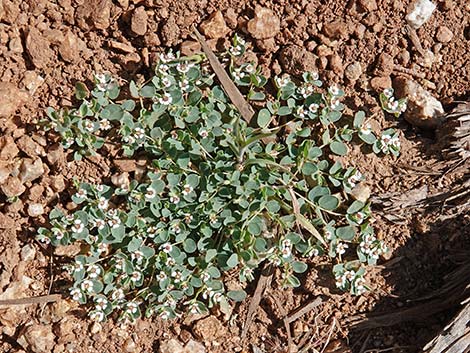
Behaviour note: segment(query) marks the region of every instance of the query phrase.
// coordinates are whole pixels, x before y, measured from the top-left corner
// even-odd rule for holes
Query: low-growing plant
[[[263,87],[269,82],[252,63],[236,66],[234,59],[245,51],[243,40],[235,36],[233,46],[226,54],[232,79],[250,99],[264,101],[264,107],[257,111],[255,127],[245,123],[215,79],[203,56],[183,57],[169,53],[161,56],[155,68],[155,76],[141,85],[131,82],[129,88],[132,98],[123,100],[116,82],[108,75],[96,75],[96,85],[90,95],[83,84],[77,85],[77,97],[83,101],[76,110],[48,110],[49,126],[61,135],[64,147],[75,149],[75,159],[97,151],[107,140],[119,144],[124,155],[131,156],[144,151],[150,161],[144,178],[117,187],[77,182],[72,200],[80,207],[69,214],[57,208],[50,213],[50,228],[39,228],[38,238],[55,246],[79,242],[87,246],[69,267],[74,280],[70,295],[82,304],[93,302],[92,318],[101,321],[117,310],[123,319],[134,320],[145,310],[146,317],[154,313],[164,318],[173,318],[185,310],[193,313],[206,311],[215,306],[228,313],[229,300],[242,301],[246,295],[243,289],[227,290],[223,274],[235,269],[241,283],[253,280],[256,268],[266,261],[281,269],[283,285],[298,287],[301,283],[297,275],[306,271],[309,257],[325,255],[332,259],[338,287],[359,295],[367,289],[364,277],[365,265],[373,265],[386,248],[374,235],[370,207],[368,200],[353,200],[353,189],[366,178],[356,167],[343,165],[337,157],[347,155],[350,143],[355,140],[371,145],[375,153],[398,154],[399,140],[395,131],[385,130],[379,140],[370,129],[364,111],[343,119],[341,98],[345,93],[335,85],[324,90],[316,72],[305,73],[300,81],[287,76],[273,78],[277,96],[267,99]]]

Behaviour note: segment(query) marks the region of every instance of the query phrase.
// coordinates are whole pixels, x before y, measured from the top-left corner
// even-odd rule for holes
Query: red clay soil
[[[466,0],[433,0],[438,5],[429,21],[416,32],[422,49],[417,48],[405,30],[408,1],[400,0],[298,0],[294,1],[194,0],[181,1],[159,0],[0,0],[0,185],[0,293],[0,299],[67,292],[68,280],[61,268],[64,257],[80,250],[75,248],[55,250],[34,241],[35,230],[46,223],[48,212],[57,204],[69,207],[73,177],[85,181],[108,182],[113,173],[123,168],[105,155],[74,162],[69,153],[57,147],[57,137],[42,130],[37,122],[45,116],[45,107],[74,106],[74,84],[79,81],[91,84],[94,72],[109,72],[123,84],[131,79],[142,80],[150,75],[158,53],[179,46],[190,37],[193,25],[203,30],[214,48],[222,48],[236,31],[248,40],[250,60],[257,60],[267,76],[287,72],[294,74],[316,67],[323,81],[345,87],[349,109],[366,109],[375,128],[394,127],[401,131],[402,153],[399,158],[380,158],[355,149],[345,163],[356,166],[366,176],[373,196],[400,193],[428,184],[430,194],[446,190],[459,182],[461,175],[449,174],[437,183],[437,167],[443,160],[433,132],[419,130],[400,119],[386,118],[378,104],[378,93],[399,76],[413,77],[445,104],[469,97],[470,67],[470,3]],[[243,346],[240,338],[251,298],[234,308],[230,319],[215,311],[206,317],[187,317],[174,322],[165,322],[158,319],[140,320],[133,326],[123,327],[111,321],[100,325],[89,321],[85,309],[68,300],[42,305],[0,306],[0,352],[181,352],[181,346],[190,341],[196,348],[187,347],[185,352],[199,352],[204,347],[207,352],[287,352],[287,333],[282,319],[320,296],[323,303],[292,323],[290,329],[294,344],[306,352],[344,353],[353,352],[416,352],[442,328],[449,316],[449,311],[426,320],[369,330],[351,329],[347,319],[360,313],[387,312],[405,307],[443,284],[443,276],[454,266],[452,249],[469,249],[469,214],[450,221],[437,221],[440,210],[405,212],[394,222],[377,208],[375,229],[391,250],[367,278],[372,290],[359,298],[336,290],[328,258],[317,258],[312,261],[299,289],[286,291],[279,286],[279,274],[275,273],[271,284],[262,299]],[[254,28],[249,21],[255,18],[255,3],[274,11],[266,27]],[[5,184],[2,178],[3,167],[22,163],[28,166],[27,171]],[[7,194],[23,190],[15,202],[7,202]],[[433,60],[423,60],[422,53],[428,50],[433,53]],[[222,12],[203,26],[199,27],[215,11]],[[251,296],[255,291],[256,281],[248,287]],[[186,49],[195,43],[184,43]]]

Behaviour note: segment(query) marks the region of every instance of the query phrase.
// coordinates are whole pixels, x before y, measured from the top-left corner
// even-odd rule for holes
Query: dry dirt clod
[[[392,82],[390,76],[379,76],[371,79],[370,84],[373,90],[379,93],[383,91],[384,89],[392,87]]]
[[[429,0],[416,0],[411,6],[411,11],[407,14],[406,19],[408,23],[412,28],[417,29],[421,27],[424,23],[428,21],[437,6]]]
[[[295,76],[299,76],[308,71],[317,71],[316,64],[316,56],[303,48],[299,46],[294,45],[290,45],[281,51],[280,57],[280,61],[281,65],[285,72]]]
[[[181,43],[180,48],[181,53],[185,56],[190,56],[194,54],[202,52],[201,51],[201,45],[196,41],[188,40]]]
[[[0,117],[9,117],[15,113],[17,109],[19,109],[22,104],[27,101],[28,97],[27,93],[23,92],[17,88],[14,84],[7,82],[0,82]]]
[[[435,128],[442,124],[444,111],[441,103],[420,85],[412,80],[401,77],[395,80],[394,84],[396,91],[398,97],[407,97],[407,109],[403,117],[410,123],[416,126],[424,128]]]
[[[160,343],[159,352],[162,353],[182,353],[184,352],[184,348],[181,342],[173,338],[162,342]]]
[[[346,39],[348,35],[348,29],[347,24],[343,21],[341,20],[338,20],[328,23],[323,26],[323,33],[328,37],[334,39]]]
[[[22,82],[23,86],[27,89],[30,94],[33,95],[39,87],[43,84],[44,80],[45,79],[34,71],[30,70],[32,71],[26,71],[23,78]]]
[[[39,30],[34,27],[30,29],[28,34],[26,38],[26,50],[32,62],[36,68],[46,68],[53,60],[55,56],[54,52],[50,47],[50,42],[43,36]]]
[[[379,56],[375,70],[375,74],[379,76],[388,76],[393,72],[394,66],[393,57],[387,53],[383,53]]]
[[[110,26],[111,4],[112,6],[111,0],[89,0],[83,2],[76,10],[75,14],[75,18],[80,28],[84,30],[88,30],[90,26],[89,27],[89,23],[93,29],[98,29],[102,30],[106,29]]]
[[[54,248],[54,254],[58,256],[71,257],[73,257],[80,253],[80,245],[76,243],[75,244],[67,245],[60,245]]]
[[[278,34],[280,30],[280,22],[279,18],[271,9],[256,5],[255,10],[255,17],[247,22],[247,30],[253,38],[258,39],[267,39],[272,38]]]
[[[330,68],[335,74],[339,75],[343,73],[343,64],[340,56],[336,54],[334,54],[329,57],[329,64]]]
[[[217,11],[212,13],[210,17],[199,26],[202,32],[207,38],[214,39],[222,38],[226,36],[230,31],[221,12]]]
[[[186,344],[184,353],[205,353],[206,351],[204,346],[200,343],[191,339],[187,344]]]
[[[68,32],[64,35],[64,39],[61,43],[59,47],[59,53],[63,60],[70,63],[77,63],[81,59],[80,53],[81,47],[80,43],[80,39],[71,31],[66,31]]]
[[[45,171],[43,164],[40,158],[37,159],[33,161],[32,159],[26,158],[25,158],[22,163],[20,168],[20,172],[19,176],[22,183],[35,180],[43,175]]]
[[[25,349],[29,349],[31,352],[38,353],[47,353],[52,352],[55,343],[54,341],[55,337],[52,331],[52,326],[48,325],[32,324],[26,328],[24,334],[17,340]]]
[[[376,0],[357,0],[356,4],[357,4],[358,9],[362,12],[371,12],[377,10],[378,8]]]
[[[210,316],[200,320],[195,323],[194,328],[194,333],[199,337],[200,337],[203,342],[210,342],[218,339],[222,337],[227,333],[226,328],[215,316]]]
[[[23,152],[27,154],[30,157],[34,158],[38,156],[45,156],[45,152],[43,147],[41,146],[30,137],[27,135],[22,135],[16,142],[17,147]]]
[[[439,26],[436,33],[436,40],[442,43],[449,43],[453,38],[453,33],[448,27],[444,26]]]
[[[10,176],[1,186],[1,190],[6,197],[9,198],[21,195],[26,189],[18,177],[16,177]]]
[[[6,180],[10,174],[11,170],[10,166],[8,162],[0,161],[0,184],[1,184],[6,181]]]
[[[142,36],[146,34],[147,30],[147,25],[148,15],[143,6],[140,6],[134,10],[131,20],[131,29],[134,34]]]
[[[0,229],[8,229],[14,227],[14,220],[10,217],[0,212]]]
[[[19,150],[11,136],[1,136],[0,139],[0,160],[5,160],[7,161],[13,159],[19,152]]]

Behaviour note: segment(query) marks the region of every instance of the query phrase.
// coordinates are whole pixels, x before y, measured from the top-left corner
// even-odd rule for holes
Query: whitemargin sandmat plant
[[[241,117],[218,84],[203,55],[182,58],[178,53],[162,54],[155,68],[155,75],[142,85],[131,82],[129,86],[131,97],[124,99],[116,81],[108,74],[95,75],[95,87],[90,93],[84,84],[77,84],[76,97],[83,102],[76,109],[48,110],[45,126],[60,134],[64,148],[72,149],[76,160],[98,152],[107,141],[121,146],[123,155],[131,157],[144,152],[150,162],[143,179],[118,186],[75,182],[76,191],[71,200],[79,206],[71,213],[57,208],[50,213],[50,227],[38,229],[38,240],[56,246],[81,242],[85,250],[67,267],[74,280],[70,293],[72,298],[82,304],[89,304],[91,319],[102,321],[115,312],[125,321],[156,314],[163,318],[174,318],[185,312],[201,313],[215,306],[228,313],[230,301],[242,301],[247,294],[242,290],[226,290],[223,273],[237,268],[240,284],[254,279],[255,270],[266,261],[281,269],[283,285],[300,287],[298,275],[308,269],[308,259],[314,256],[330,257],[337,287],[358,296],[368,289],[364,276],[367,265],[374,265],[386,248],[374,234],[370,204],[365,200],[354,200],[353,189],[365,180],[365,175],[352,165],[346,166],[331,156],[346,156],[351,143],[366,143],[376,153],[399,155],[399,134],[390,128],[376,137],[364,112],[360,111],[353,117],[343,117],[342,90],[334,85],[324,90],[317,72],[306,72],[300,80],[285,75],[272,79],[277,95],[268,97],[264,90],[268,80],[252,62],[235,67],[235,58],[245,53],[245,42],[235,35],[232,46],[224,55],[232,78],[249,101],[255,100],[263,103],[256,116],[256,126],[249,126]],[[403,111],[406,103],[391,101],[393,90],[380,95],[385,110],[393,114]]]

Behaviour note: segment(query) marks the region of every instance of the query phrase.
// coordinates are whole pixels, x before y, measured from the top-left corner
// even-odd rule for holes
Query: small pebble
[[[42,204],[36,203],[32,203],[28,206],[28,210],[27,211],[29,216],[33,217],[37,217],[43,214],[44,212],[44,208]]]
[[[453,33],[448,27],[444,26],[439,26],[436,33],[436,40],[442,43],[449,43],[453,38]]]

